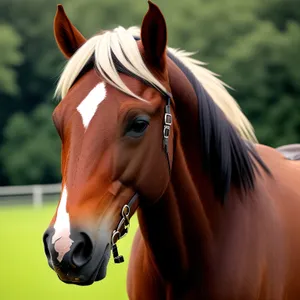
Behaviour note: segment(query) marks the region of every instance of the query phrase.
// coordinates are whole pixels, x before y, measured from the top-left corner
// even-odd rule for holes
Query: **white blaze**
[[[61,262],[65,254],[70,251],[71,246],[74,241],[70,239],[70,220],[69,215],[66,209],[67,201],[67,197],[68,195],[66,186],[65,188],[64,186],[59,206],[57,212],[56,220],[54,226],[54,230],[55,230],[54,234],[52,238],[52,244],[56,244],[53,246],[58,254],[57,261]]]
[[[77,108],[77,110],[80,114],[82,118],[83,124],[86,130],[89,124],[96,112],[99,104],[104,100],[106,96],[106,92],[105,83],[103,82],[98,84],[90,91],[90,92],[85,99],[81,102]]]

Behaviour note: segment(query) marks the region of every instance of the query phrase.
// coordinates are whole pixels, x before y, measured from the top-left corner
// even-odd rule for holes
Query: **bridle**
[[[136,203],[138,198],[138,194],[136,193],[135,193],[128,203],[123,206],[121,213],[121,217],[122,217],[118,224],[116,229],[113,231],[111,241],[112,247],[112,251],[115,263],[120,263],[124,262],[124,257],[118,253],[117,245],[117,241],[126,236],[128,232],[130,225],[130,218],[129,218],[132,206]]]
[[[126,236],[128,232],[130,225],[130,215],[133,205],[137,205],[137,201],[139,197],[138,193],[135,193],[127,204],[124,205],[121,211],[121,219],[118,224],[115,230],[113,231],[111,239],[112,251],[115,263],[120,263],[124,262],[124,257],[118,253],[117,245],[117,241]],[[169,153],[169,139],[171,130],[172,120],[171,107],[171,103],[172,95],[168,93],[161,91],[159,88],[158,90],[162,93],[166,99],[167,103],[165,107],[164,119],[163,128],[163,148],[165,152],[168,164],[169,172],[171,174],[171,163]]]
[[[128,232],[130,225],[130,215],[132,208],[135,205],[137,208],[137,201],[139,197],[138,193],[135,193],[127,204],[124,205],[121,211],[121,219],[118,224],[115,230],[113,231],[111,239],[112,251],[115,263],[120,263],[124,262],[124,257],[118,253],[117,245],[117,241],[126,236]],[[172,122],[171,105],[172,94],[169,93],[162,90],[158,87],[154,86],[164,97],[166,100],[163,128],[163,148],[165,152],[167,160],[170,175],[171,171],[171,164],[169,152],[169,140],[171,129]],[[150,85],[140,78],[137,78],[137,76],[124,67],[117,59],[112,52],[112,57],[115,64],[117,70],[121,73],[123,73],[143,81],[146,84]],[[137,41],[141,39],[138,36],[133,38]]]

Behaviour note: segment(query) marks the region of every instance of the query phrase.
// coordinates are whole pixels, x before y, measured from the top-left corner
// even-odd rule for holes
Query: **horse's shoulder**
[[[274,161],[276,161],[276,163],[279,161],[283,161],[284,159],[284,158],[281,152],[276,149],[266,145],[260,144],[256,144],[255,147],[259,155],[266,164],[268,164]]]

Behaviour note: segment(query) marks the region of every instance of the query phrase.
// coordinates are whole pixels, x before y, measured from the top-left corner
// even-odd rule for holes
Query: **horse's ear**
[[[84,37],[76,28],[71,22],[67,16],[62,5],[59,4],[57,7],[57,11],[54,20],[54,35],[58,46],[61,51],[68,60],[77,50],[79,48],[84,44],[86,40]]]
[[[152,64],[160,69],[165,69],[166,59],[167,33],[166,23],[163,15],[158,7],[150,1],[148,1],[149,5],[148,11],[144,17],[141,29],[141,38],[145,53],[145,58]]]

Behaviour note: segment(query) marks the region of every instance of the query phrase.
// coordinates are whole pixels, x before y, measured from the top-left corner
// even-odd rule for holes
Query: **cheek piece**
[[[117,226],[117,228],[113,231],[111,241],[112,248],[112,252],[114,259],[114,263],[120,263],[124,262],[124,257],[118,253],[117,245],[117,241],[124,237],[128,232],[130,225],[130,213],[134,204],[137,208],[138,193],[135,193],[127,204],[124,205],[121,211],[121,219]],[[166,155],[168,165],[169,173],[171,173],[171,164],[169,154],[169,138],[171,130],[172,121],[171,106],[170,108],[172,95],[170,94],[166,94],[164,91],[162,94],[166,97],[167,103],[165,109],[162,136],[163,134],[163,149]]]
[[[112,251],[115,263],[120,263],[124,262],[124,257],[118,253],[117,245],[117,241],[124,237],[128,232],[130,225],[130,216],[133,206],[137,207],[138,205],[137,201],[139,197],[138,193],[135,193],[127,204],[124,205],[121,211],[121,219],[118,224],[116,229],[113,231],[111,239]],[[165,113],[164,112],[163,129],[162,135],[163,137],[163,149],[166,155],[168,165],[169,173],[170,175],[171,171],[171,164],[169,154],[169,140],[171,129],[172,122],[171,105],[172,94],[166,92],[155,86],[155,87],[163,96],[166,100]],[[117,70],[121,73],[123,73],[132,77],[138,77],[134,74],[133,74],[120,63],[112,52],[112,57],[115,64]],[[140,37],[135,37],[134,36],[135,40],[140,40]],[[143,80],[145,84],[149,84],[148,83]],[[140,78],[136,78],[140,80]]]

